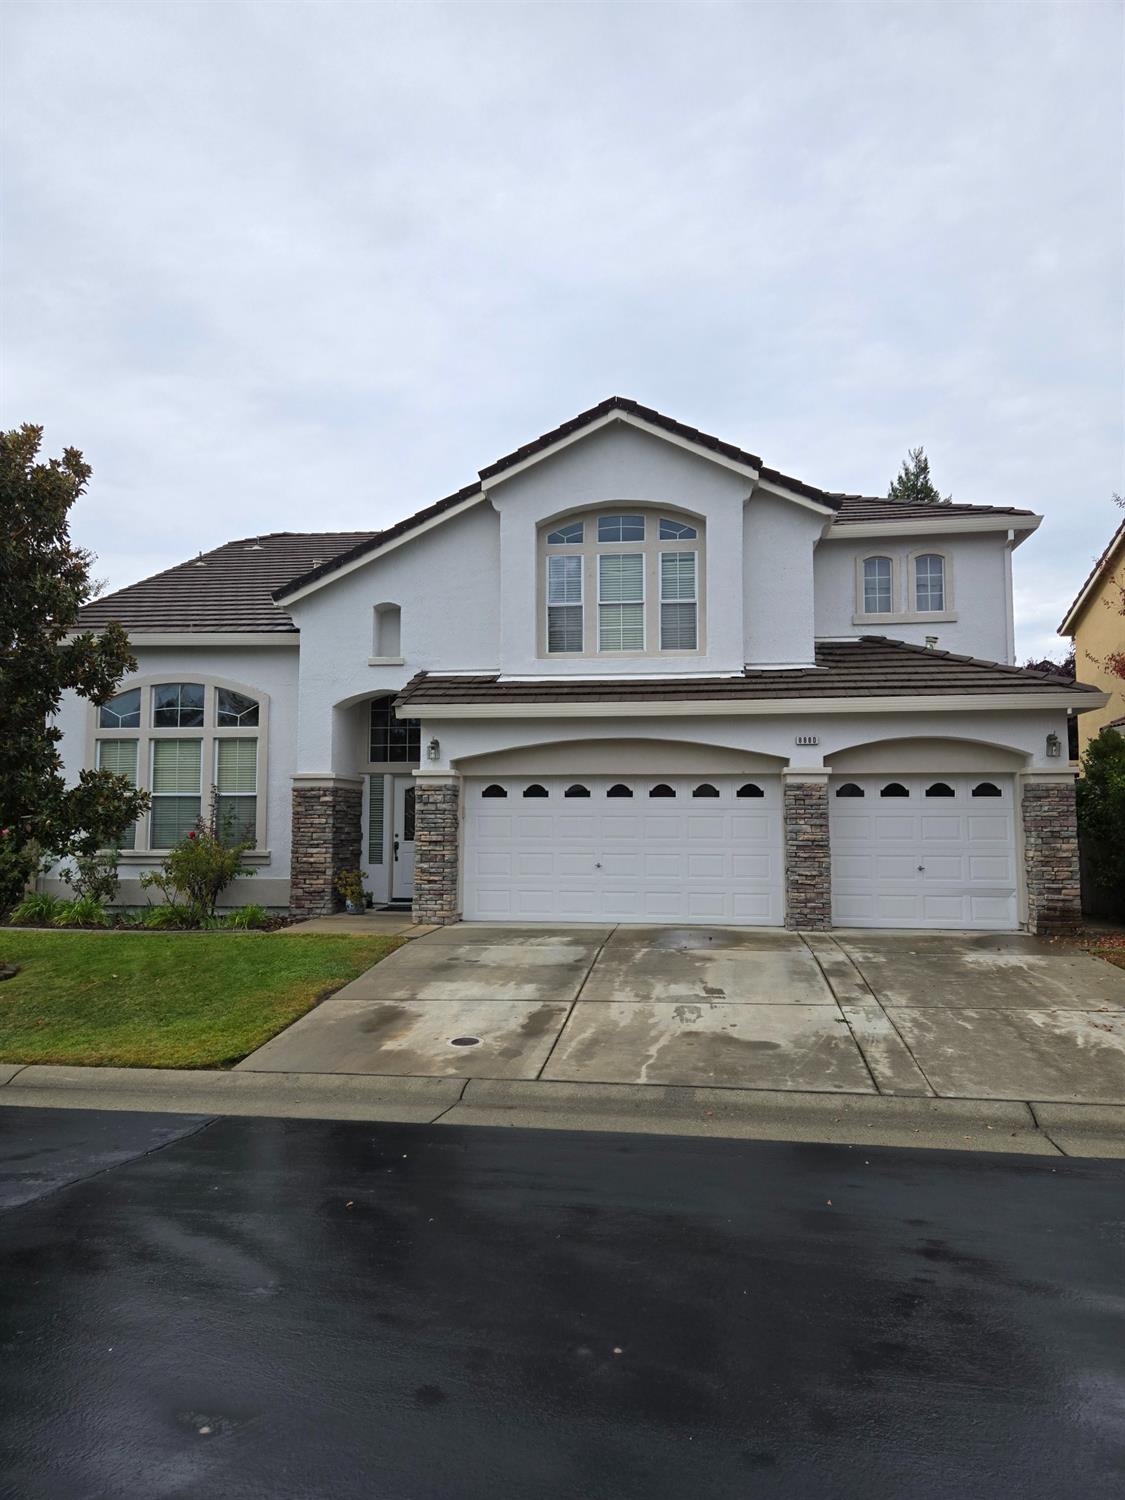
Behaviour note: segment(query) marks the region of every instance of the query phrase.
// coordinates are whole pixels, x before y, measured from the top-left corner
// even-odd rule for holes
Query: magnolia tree
[[[28,425],[0,435],[0,701],[4,711],[0,736],[0,911],[17,900],[43,855],[85,857],[118,841],[149,800],[124,777],[101,771],[82,770],[76,784],[67,786],[58,749],[61,733],[55,719],[64,691],[70,690],[97,706],[109,700],[124,673],[137,668],[124,631],[115,623],[100,632],[78,631],[79,609],[98,592],[90,576],[92,554],[72,543],[69,533],[69,512],[86,487],[91,471],[78,450],[68,447],[61,457],[39,461],[43,428]]]

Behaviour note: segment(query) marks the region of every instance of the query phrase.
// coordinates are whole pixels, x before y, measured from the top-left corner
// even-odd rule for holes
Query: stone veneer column
[[[800,776],[783,773],[783,811],[785,867],[785,924],[787,928],[824,929],[831,927],[831,873],[827,774]]]
[[[1049,935],[1073,931],[1081,922],[1081,896],[1074,779],[1070,776],[1033,777],[1022,779],[1021,809],[1028,930],[1033,933]]]
[[[416,777],[414,894],[412,916],[415,923],[448,924],[459,920],[459,838],[461,787],[460,777],[448,774],[439,776],[424,774]]]
[[[292,795],[292,829],[290,914],[297,919],[331,914],[343,905],[334,884],[341,870],[359,868],[362,851],[362,780],[350,777],[326,776],[294,779]]]

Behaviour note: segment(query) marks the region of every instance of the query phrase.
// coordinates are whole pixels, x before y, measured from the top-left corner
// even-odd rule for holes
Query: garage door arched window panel
[[[862,564],[862,584],[861,613],[866,614],[891,614],[894,607],[894,567],[892,557],[884,555],[875,555],[864,558]]]
[[[954,790],[948,783],[940,782],[935,782],[927,787],[924,795],[928,798],[951,798],[955,796]]]
[[[861,798],[865,796],[865,790],[854,782],[847,782],[836,789],[835,794],[836,798]]]
[[[707,783],[703,783],[695,787],[692,793],[693,798],[717,798],[721,795],[718,790],[714,785]]]
[[[880,791],[880,797],[885,798],[907,798],[910,794],[908,789],[902,783],[896,782],[892,782],[883,786]]]
[[[763,798],[764,794],[763,789],[758,785],[754,783],[746,783],[738,788],[736,795],[737,798]]]
[[[913,560],[913,609],[919,613],[935,613],[945,611],[946,603],[945,561],[943,555],[936,553],[926,553],[915,556]]]
[[[632,798],[634,794],[631,788],[623,784],[619,783],[609,787],[606,793],[607,798]]]
[[[490,784],[484,788],[481,794],[482,798],[488,799],[507,798],[508,794],[507,790],[502,786],[498,784]]]
[[[974,798],[978,797],[987,798],[997,798],[1002,796],[1001,789],[995,784],[987,781],[979,783],[973,787],[971,794]]]
[[[549,794],[546,788],[540,783],[531,784],[524,788],[522,795],[525,798],[547,798]]]
[[[661,783],[650,788],[648,795],[651,798],[674,798],[676,794],[675,790],[669,785],[665,783]]]
[[[589,798],[591,795],[589,788],[581,784],[572,784],[566,788],[563,794],[565,798]]]

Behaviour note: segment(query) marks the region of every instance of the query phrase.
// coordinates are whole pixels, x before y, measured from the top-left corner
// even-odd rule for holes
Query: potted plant
[[[361,914],[365,909],[367,893],[364,889],[362,872],[357,869],[345,869],[338,873],[335,882],[335,889],[344,900],[347,914]]]

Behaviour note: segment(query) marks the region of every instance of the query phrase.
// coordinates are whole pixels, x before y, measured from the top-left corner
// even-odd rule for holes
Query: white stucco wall
[[[1005,531],[972,534],[849,539],[832,537],[821,542],[815,553],[816,631],[818,638],[878,634],[922,645],[928,635],[937,635],[939,649],[1000,662],[1012,661],[1010,586],[1008,580],[1010,558]],[[952,602],[945,612],[957,617],[952,620],[904,620],[909,561],[917,552],[937,552],[945,554],[947,595]],[[857,624],[857,560],[874,555],[892,556],[898,563],[896,607],[886,621],[872,619]]]
[[[744,660],[747,664],[802,666],[814,664],[814,549],[824,529],[826,517],[760,489],[753,494],[746,511],[743,578],[745,619]]]
[[[644,674],[738,671],[742,665],[742,532],[744,503],[751,489],[751,480],[631,426],[618,424],[598,430],[516,476],[496,483],[490,494],[501,521],[501,669],[506,675],[621,676]],[[537,528],[543,522],[571,511],[614,505],[665,507],[686,510],[702,516],[706,526],[706,649],[698,655],[624,657],[619,652],[565,660],[536,656],[538,611]]]
[[[398,689],[420,670],[496,672],[499,665],[499,518],[486,500],[472,509],[372,560],[289,607],[301,634],[297,768],[303,774],[353,774],[358,770],[356,718],[337,706]],[[395,602],[401,608],[401,665],[371,665],[375,606]]]

